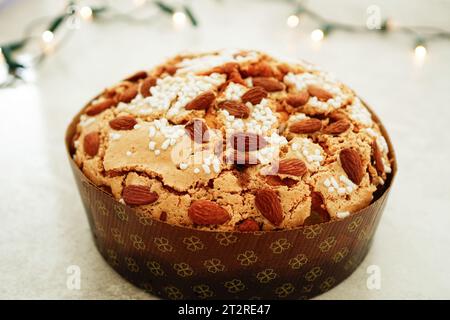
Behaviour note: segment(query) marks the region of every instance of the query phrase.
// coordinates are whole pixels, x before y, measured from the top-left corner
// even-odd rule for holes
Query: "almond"
[[[122,197],[126,204],[131,205],[145,205],[153,203],[159,199],[157,192],[152,192],[148,186],[136,185],[129,185],[124,187],[122,194]]]
[[[240,133],[235,133],[231,136],[231,140],[233,148],[239,151],[246,152],[258,150],[266,146],[269,143],[262,136],[254,133],[248,133],[238,132]]]
[[[237,230],[241,232],[253,232],[261,230],[258,224],[254,219],[250,218],[244,220],[237,225]]]
[[[322,127],[322,122],[318,119],[312,118],[308,118],[310,119],[306,119],[300,120],[292,124],[289,128],[290,132],[300,134],[310,134],[320,130]]]
[[[302,106],[306,104],[309,99],[309,94],[307,90],[303,90],[302,92],[289,94],[286,99],[287,104],[288,104],[291,106],[296,108]]]
[[[272,68],[268,63],[264,62],[259,62],[249,66],[245,71],[246,76],[257,77],[257,76],[264,77],[271,77],[275,74]]]
[[[335,122],[341,120],[348,120],[348,116],[341,110],[335,110],[329,114],[328,117],[331,120]]]
[[[238,118],[242,118],[245,119],[249,117],[250,113],[250,109],[243,103],[235,101],[228,100],[221,102],[218,106],[219,108],[227,110],[229,114],[234,116]]]
[[[89,106],[86,110],[86,114],[90,116],[92,116],[96,115],[109,108],[115,105],[116,104],[114,100],[115,99],[106,99],[104,100],[96,103]]]
[[[141,94],[144,98],[149,96],[151,95],[150,91],[151,87],[155,86],[157,82],[157,79],[154,77],[147,77],[142,83],[140,87],[140,92]]]
[[[321,101],[326,101],[334,97],[333,96],[333,95],[324,89],[318,86],[314,85],[309,85],[308,87],[308,91],[311,96],[314,96]]]
[[[258,86],[264,88],[267,92],[271,92],[280,91],[284,89],[284,87],[283,83],[282,83],[276,79],[271,77],[256,77],[252,79],[253,83],[253,84],[256,88]]]
[[[92,157],[94,157],[98,152],[99,147],[100,143],[100,137],[99,133],[95,131],[85,135],[83,145],[85,153]]]
[[[373,156],[375,164],[375,167],[377,172],[380,176],[384,174],[384,167],[382,159],[382,156],[376,140],[373,140],[372,144],[371,144]]]
[[[255,197],[255,204],[260,213],[275,226],[279,226],[283,220],[283,213],[282,209],[281,202],[278,195],[274,190],[270,189],[261,189],[256,192]]]
[[[118,96],[118,101],[121,102],[128,103],[135,98],[138,92],[136,88],[136,87],[133,86],[126,89],[121,93]]]
[[[204,110],[208,109],[215,99],[215,96],[213,92],[209,91],[201,94],[188,103],[185,108],[187,110]]]
[[[128,81],[135,82],[141,79],[143,79],[147,77],[147,72],[143,71],[139,71],[134,74],[130,76],[125,79],[124,80],[124,81]]]
[[[209,141],[208,127],[207,126],[202,120],[198,119],[194,119],[184,126],[186,131],[189,135],[192,141],[201,144]]]
[[[243,94],[241,98],[242,102],[246,103],[249,102],[255,105],[260,103],[262,99],[267,97],[267,92],[264,88],[260,87],[253,87]]]
[[[345,119],[341,119],[328,125],[324,128],[323,133],[330,134],[338,134],[342,133],[346,131],[350,128],[351,125],[349,121]]]
[[[195,200],[191,205],[188,210],[188,215],[191,220],[196,224],[201,225],[219,225],[224,223],[231,219],[231,217],[226,209],[220,206],[216,203],[208,200]]]
[[[109,122],[110,127],[115,130],[131,130],[137,123],[137,122],[134,117],[130,116],[119,116]]]
[[[278,162],[278,174],[285,174],[302,177],[307,171],[307,168],[305,164],[302,160],[298,159],[284,159]]]
[[[354,149],[347,148],[340,151],[340,157],[341,165],[350,180],[354,182],[355,184],[359,185],[364,175],[364,169],[362,164],[362,160],[360,154]]]

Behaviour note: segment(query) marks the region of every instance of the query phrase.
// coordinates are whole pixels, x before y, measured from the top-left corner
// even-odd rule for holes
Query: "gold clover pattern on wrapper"
[[[168,299],[308,299],[331,289],[352,273],[366,255],[388,196],[389,188],[370,206],[342,220],[288,230],[246,233],[204,231],[172,225],[135,212],[132,208],[116,201],[113,197],[90,182],[71,159],[71,165],[98,249],[108,263],[123,277],[147,292]],[[70,141],[74,124],[68,130],[66,141]]]

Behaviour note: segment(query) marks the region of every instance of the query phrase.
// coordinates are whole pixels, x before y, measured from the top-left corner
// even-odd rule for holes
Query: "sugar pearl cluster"
[[[323,182],[324,186],[328,188],[328,192],[331,193],[337,192],[340,195],[350,194],[355,190],[357,189],[357,185],[356,185],[344,175],[340,175],[339,178],[339,183],[332,175],[330,178],[326,178]]]
[[[236,131],[239,132],[250,132],[262,135],[266,135],[270,132],[273,127],[277,122],[277,116],[273,112],[269,106],[269,101],[266,99],[262,99],[260,103],[254,106],[248,101],[246,105],[250,108],[251,112],[249,119],[239,119],[230,114],[225,110],[219,111],[225,116],[225,125],[227,134],[231,134]]]
[[[224,50],[216,54],[211,54],[200,56],[201,57],[183,59],[180,63],[177,64],[178,69],[176,74],[187,73],[191,72],[196,73],[209,70],[215,67],[220,66],[226,63],[233,62],[241,62],[256,61],[259,57],[258,52],[250,52],[242,54],[235,50]]]
[[[212,154],[205,155],[207,156],[202,157],[202,160],[199,166],[195,167],[193,170],[194,174],[198,174],[202,171],[208,175],[212,173],[210,172],[220,173],[221,171],[221,161],[216,155]],[[178,164],[178,168],[182,170],[186,170],[190,167],[191,163],[186,162],[182,162]]]
[[[304,138],[297,142],[292,143],[291,147],[293,151],[301,152],[301,153],[306,161],[316,167],[319,167],[324,158],[319,147],[315,146],[313,142],[306,138]]]
[[[267,164],[271,163],[276,160],[278,160],[279,152],[280,147],[287,144],[288,142],[286,138],[277,134],[275,131],[270,136],[266,136],[265,139],[268,143],[267,146],[261,149],[256,152],[256,156],[261,164]]]
[[[348,112],[349,110],[349,115],[351,119],[366,126],[371,126],[373,123],[371,115],[367,109],[361,102],[360,98],[355,97],[352,104],[347,107]]]
[[[149,133],[148,133],[150,140],[148,145],[149,149],[153,151],[157,157],[161,152],[161,150],[167,150],[171,146],[173,146],[177,143],[178,139],[185,135],[185,131],[183,125],[173,125],[169,124],[167,119],[161,118],[150,123],[149,129]],[[164,140],[159,146],[154,139],[157,134],[164,136]]]
[[[240,100],[241,96],[248,90],[245,86],[232,82],[230,82],[223,94],[225,100],[229,100],[236,101]]]

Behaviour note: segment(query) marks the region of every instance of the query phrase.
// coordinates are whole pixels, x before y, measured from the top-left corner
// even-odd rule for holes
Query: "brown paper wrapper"
[[[109,194],[89,181],[71,158],[70,146],[80,114],[73,120],[66,133],[66,144],[71,166],[87,215],[97,248],[113,269],[130,282],[154,295],[170,299],[308,299],[331,289],[350,275],[366,256],[389,194],[390,186],[396,171],[395,155],[388,135],[376,116],[372,112],[374,119],[378,122],[389,145],[393,171],[382,192],[372,204],[360,211],[342,220],[288,230],[250,233],[203,231],[185,227],[171,225],[139,214],[132,208],[120,203]]]

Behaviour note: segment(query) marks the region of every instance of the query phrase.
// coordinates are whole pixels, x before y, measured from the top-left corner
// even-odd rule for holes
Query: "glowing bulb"
[[[427,54],[427,50],[425,46],[421,45],[417,45],[415,48],[415,55],[417,59],[424,59]]]
[[[300,20],[298,16],[296,15],[291,15],[287,18],[286,22],[287,26],[291,28],[295,28],[298,25]]]
[[[316,42],[317,42],[321,41],[324,37],[324,32],[320,29],[316,29],[311,32],[311,39]]]
[[[187,18],[185,13],[177,11],[173,14],[172,19],[174,26],[180,28],[184,26],[185,26],[186,22],[187,22]]]
[[[90,20],[92,17],[93,13],[92,9],[88,6],[84,6],[80,8],[79,13],[81,17],[85,20]]]
[[[137,6],[141,6],[145,4],[146,2],[146,0],[135,0],[133,1],[136,7]]]
[[[41,38],[42,36],[42,40],[46,43],[49,43],[53,41],[54,37],[54,33],[51,31],[47,30],[43,32]]]

